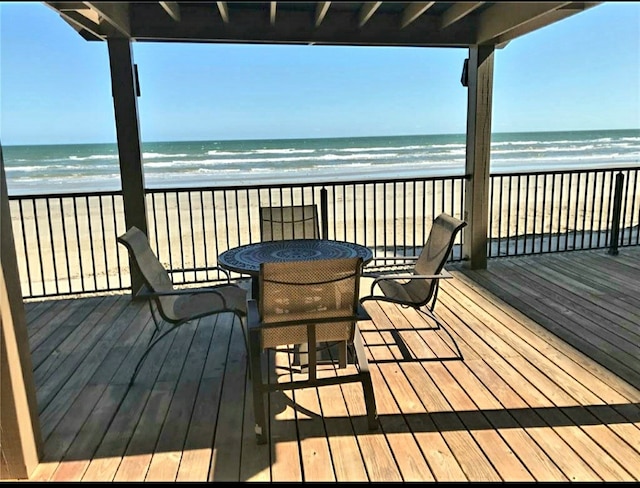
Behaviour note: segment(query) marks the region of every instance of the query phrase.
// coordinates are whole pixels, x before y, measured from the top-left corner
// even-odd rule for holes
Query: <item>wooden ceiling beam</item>
[[[510,32],[521,28],[554,11],[570,4],[572,2],[538,2],[534,3],[520,2],[506,2],[504,3],[497,3],[481,13],[479,20],[477,32],[477,44],[497,44],[496,39],[506,35]],[[548,23],[551,23],[550,16]],[[542,25],[546,25],[543,21]]]
[[[91,34],[90,35],[97,39],[104,40],[106,39],[106,34],[98,23],[99,18],[95,16],[95,12],[91,11],[88,6],[82,4],[82,7],[74,10],[60,9],[58,2],[44,2],[45,5],[51,8],[59,14],[61,18],[69,24],[84,37],[87,37],[81,33],[85,31]],[[87,12],[94,12],[88,15],[95,17],[95,22],[86,15]],[[70,5],[69,2],[65,2],[63,6],[67,7]]]
[[[444,29],[457,22],[468,15],[486,2],[456,2],[441,15],[440,25],[440,29]]]
[[[229,14],[228,9],[227,2],[223,2],[217,1],[219,2],[216,2],[218,9],[223,21],[228,24],[229,22]]]
[[[307,11],[291,9],[278,9],[278,20],[274,26],[270,25],[265,10],[241,8],[232,11],[230,23],[225,23],[214,9],[204,8],[196,3],[181,5],[181,22],[174,22],[160,9],[153,9],[151,4],[139,3],[135,18],[144,20],[134,26],[134,38],[138,41],[210,42],[277,43],[331,45],[413,46],[464,47],[475,42],[475,30],[461,24],[456,29],[438,30],[438,18],[426,15],[420,17],[406,29],[399,29],[399,12],[376,12],[376,16],[362,29],[358,29],[353,11],[336,8],[323,22],[319,29],[314,26],[313,16]]]
[[[180,21],[180,8],[178,2],[171,2],[161,1],[160,4],[167,13],[176,21]]]
[[[331,3],[332,2],[326,1],[324,2],[318,2],[315,13],[315,27],[317,27],[321,24],[325,17]]]
[[[131,34],[129,14],[129,2],[85,2],[85,4],[100,15],[102,25],[102,19],[108,23],[120,35],[130,38]]]
[[[519,37],[525,35],[538,29],[584,11],[599,4],[601,2],[586,2],[582,3],[572,3],[572,4],[553,11],[539,17],[535,20],[522,25],[495,39],[496,47],[500,49],[505,47],[510,41]]]
[[[361,8],[358,15],[359,19],[359,27],[363,27],[369,20],[382,3],[383,2],[365,2]]]
[[[432,1],[430,2],[413,2],[408,5],[403,12],[401,21],[400,28],[403,28],[415,21],[415,20],[432,6],[436,3]]]

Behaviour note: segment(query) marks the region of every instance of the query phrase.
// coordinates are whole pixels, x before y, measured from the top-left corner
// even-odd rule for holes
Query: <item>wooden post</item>
[[[27,479],[38,465],[43,450],[29,342],[26,327],[26,321],[12,230],[12,226],[1,145],[0,146],[0,329],[0,479]]]
[[[144,178],[142,164],[142,157],[137,102],[137,78],[130,43],[127,38],[109,38],[107,41],[109,54],[118,148],[121,180],[123,196],[126,229],[135,226],[148,236]],[[143,284],[142,276],[135,263],[130,260],[131,283],[133,297],[139,291]]]
[[[472,269],[486,269],[487,259],[490,166],[491,125],[494,58],[494,46],[476,46],[469,49],[468,74],[468,88],[466,173],[469,179],[466,183],[464,219],[468,225],[465,229],[463,255],[467,260],[467,265]]]

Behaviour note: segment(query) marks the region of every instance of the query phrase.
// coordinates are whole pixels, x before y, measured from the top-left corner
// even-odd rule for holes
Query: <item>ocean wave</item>
[[[99,159],[113,159],[117,161],[119,155],[115,154],[97,154],[83,157],[79,156],[72,155],[67,159],[74,161],[96,160]],[[65,159],[55,159],[56,161],[60,161]]]
[[[387,151],[405,151],[423,149],[430,147],[427,145],[413,145],[411,146],[405,146],[383,147],[363,147],[349,148],[329,149],[337,152],[364,152]]]
[[[233,151],[211,150],[207,151],[206,155],[216,156],[221,155],[225,155],[237,156],[242,155],[265,154],[309,154],[317,151],[314,149],[302,149],[284,148],[282,149],[258,149],[247,151]]]
[[[146,152],[142,154],[143,159],[165,158],[176,157],[186,157],[189,155],[185,153],[175,154],[168,154],[160,153]]]

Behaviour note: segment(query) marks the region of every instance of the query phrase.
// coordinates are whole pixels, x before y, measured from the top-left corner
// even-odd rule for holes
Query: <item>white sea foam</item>
[[[175,142],[146,144],[142,156],[146,183],[149,187],[160,188],[195,186],[213,186],[222,182],[229,185],[271,182],[330,181],[364,180],[375,177],[445,176],[464,173],[466,148],[464,135],[456,136],[409,136],[405,137],[270,141],[232,141],[185,143]],[[640,164],[640,136],[637,131],[592,131],[588,133],[572,132],[549,134],[496,135],[491,147],[491,169],[509,172],[566,168],[620,167]],[[10,146],[5,152],[5,169],[10,193],[49,193],[56,189],[71,191],[113,190],[120,187],[117,145],[91,145],[27,147],[15,152]]]

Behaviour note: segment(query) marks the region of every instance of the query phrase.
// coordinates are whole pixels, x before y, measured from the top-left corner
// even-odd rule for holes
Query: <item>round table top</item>
[[[356,244],[342,241],[315,239],[297,239],[293,240],[266,241],[241,246],[227,250],[218,256],[218,264],[222,267],[231,271],[258,275],[260,268],[260,264],[264,262],[275,262],[296,261],[361,257],[366,265],[372,258],[372,251],[366,247]]]

